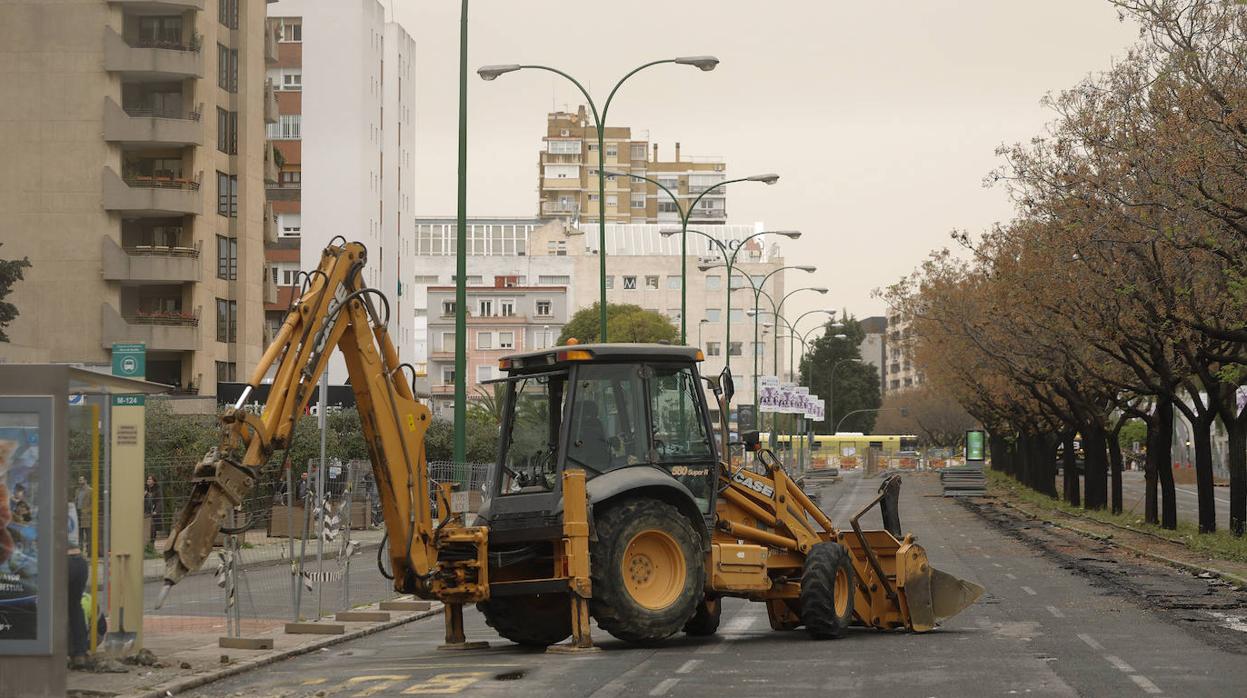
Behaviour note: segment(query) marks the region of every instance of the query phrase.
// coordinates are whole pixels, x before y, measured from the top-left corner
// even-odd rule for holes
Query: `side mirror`
[[[723,395],[724,402],[730,402],[734,394],[734,382],[729,369],[726,366],[719,375],[719,382]]]
[[[760,433],[756,430],[741,432],[740,437],[746,451],[749,452],[755,452],[760,450]]]

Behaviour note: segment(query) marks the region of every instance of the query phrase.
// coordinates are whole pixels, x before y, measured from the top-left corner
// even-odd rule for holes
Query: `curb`
[[[1091,539],[1121,548],[1139,556],[1176,568],[1189,572],[1209,574],[1240,587],[1247,587],[1247,578],[1214,568],[1181,561],[1141,549],[1109,536],[1105,536],[1070,525],[1057,522],[1003,500],[998,500],[1005,506],[1020,512],[1027,516]],[[1185,547],[1181,542],[1168,539],[1141,531],[1131,531],[1143,535],[1151,535],[1173,544]]]
[[[417,612],[413,615],[381,623],[341,635],[335,636],[258,658],[233,664],[215,671],[165,683],[143,692],[123,695],[133,698],[166,698],[201,686],[311,652],[390,629],[412,622],[424,619],[441,613],[444,607],[439,604],[426,611]]]

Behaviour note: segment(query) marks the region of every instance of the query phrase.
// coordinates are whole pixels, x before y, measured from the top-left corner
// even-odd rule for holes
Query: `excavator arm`
[[[239,509],[276,451],[290,448],[297,426],[336,346],[344,357],[370,455],[389,538],[396,587],[408,591],[424,589],[437,564],[431,493],[423,437],[431,419],[429,409],[414,398],[387,330],[388,302],[380,292],[364,286],[361,273],[368,253],[362,244],[343,242],[326,247],[318,268],[307,275],[301,294],[251,376],[239,400],[221,415],[221,443],[194,468],[191,496],[177,517],[165,551],[165,592],[191,571],[198,569],[209,554],[231,510]],[[270,391],[258,416],[244,405],[272,368]],[[437,490],[441,511],[448,511],[443,490]],[[379,300],[385,316],[379,315],[375,300]]]

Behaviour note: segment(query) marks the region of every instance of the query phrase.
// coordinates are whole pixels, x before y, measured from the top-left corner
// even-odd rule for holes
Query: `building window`
[[[538,280],[539,285],[566,285],[570,283],[570,276],[564,275],[539,275]]]
[[[455,373],[453,367],[443,367],[442,372],[442,384],[447,386],[454,385],[455,379]]]
[[[442,317],[448,317],[456,314],[456,306],[455,301],[446,300],[442,302]]]
[[[236,363],[232,362],[223,362],[219,361],[215,362],[216,372],[216,380],[218,383],[227,382],[236,382]]]
[[[237,320],[237,306],[236,301],[229,301],[218,298],[216,302],[216,341],[221,342],[236,342]]]
[[[633,194],[631,196],[630,207],[636,209],[644,209],[646,206],[646,196],[643,194]]]
[[[705,278],[705,290],[718,290],[722,289],[722,277],[717,275],[707,275]]]
[[[301,114],[281,114],[277,123],[267,124],[267,137],[272,140],[299,140],[301,137]]]
[[[514,333],[509,331],[500,331],[498,334],[498,349],[514,349]]]
[[[567,242],[564,240],[552,240],[547,242],[547,254],[553,256],[567,256]]]
[[[478,301],[478,317],[488,317],[493,316],[493,299],[482,299]]]
[[[238,53],[236,49],[230,49],[218,43],[218,87],[232,93],[236,93],[238,84]]]
[[[476,345],[478,350],[487,350],[493,348],[492,333],[482,331],[477,333],[477,341]]]
[[[645,144],[633,144],[631,147],[631,160],[638,161],[647,161],[647,149]]]
[[[655,290],[659,288],[659,276],[655,275],[647,275],[645,278],[645,288]]]
[[[706,342],[706,356],[721,356],[721,342]]]
[[[237,112],[231,112],[217,107],[217,147],[220,152],[228,154],[237,154]]]
[[[456,348],[455,339],[456,336],[454,332],[441,332],[441,352],[451,353],[455,352]]]
[[[609,275],[605,277],[605,288],[609,290],[613,290],[614,286],[614,277]]]
[[[607,195],[606,200],[606,205],[609,207],[618,207],[618,201],[617,196],[612,194],[613,195]]]
[[[292,286],[296,284],[300,270],[296,268],[288,268],[283,270],[283,276],[282,281],[284,286]],[[274,279],[275,283],[276,279]]]
[[[729,310],[730,316],[730,321],[736,323],[743,323],[745,319],[745,314],[743,309],[739,308],[733,308]]]
[[[657,211],[660,213],[673,213],[678,214],[682,212],[675,203],[671,201],[667,201],[659,200],[657,203]]]
[[[218,13],[219,23],[230,29],[239,29],[239,4],[240,0],[219,0]]]
[[[300,43],[302,40],[301,31],[302,27],[300,18],[283,18],[279,19],[278,32],[279,41],[287,43]]]
[[[535,314],[539,317],[548,317],[552,315],[552,302],[549,300],[539,300],[535,302]]]
[[[299,237],[301,234],[301,213],[284,213],[278,215],[278,220],[279,236],[284,237]]]
[[[477,381],[480,382],[491,380],[493,376],[493,367],[489,365],[479,365],[477,368]]]
[[[283,72],[280,89],[284,91],[301,91],[301,72]]]
[[[678,275],[669,275],[667,278],[667,288],[673,290],[679,290],[681,287],[681,277]]]
[[[728,353],[729,356],[741,356],[743,351],[743,347],[742,342],[737,341],[729,342]]]
[[[635,276],[623,276],[623,290],[635,290],[637,286],[636,287],[637,277]]]
[[[227,217],[237,217],[237,176],[223,173],[218,171],[217,178],[218,214]]]
[[[582,148],[582,144],[580,140],[549,140],[547,143],[547,150],[550,154],[569,155],[580,155]]]
[[[618,154],[618,146],[614,144],[610,144],[605,146],[605,153],[608,158],[617,158]]]
[[[503,317],[510,317],[515,315],[515,303],[514,299],[504,299],[499,301],[499,314]]]
[[[237,280],[237,240],[223,236],[217,235],[217,278],[227,280]]]
[[[705,312],[705,319],[711,323],[717,323],[721,321],[721,310],[717,308],[707,308]]]
[[[301,171],[295,170],[292,171],[284,170],[279,175],[279,181],[281,186],[286,187],[299,187],[301,183]]]

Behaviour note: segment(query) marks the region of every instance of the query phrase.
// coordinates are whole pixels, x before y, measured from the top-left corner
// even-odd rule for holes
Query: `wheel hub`
[[[639,533],[632,538],[625,547],[621,562],[620,572],[627,592],[637,604],[651,610],[662,610],[676,601],[682,592],[687,578],[687,568],[679,544],[665,531],[650,529]]]

